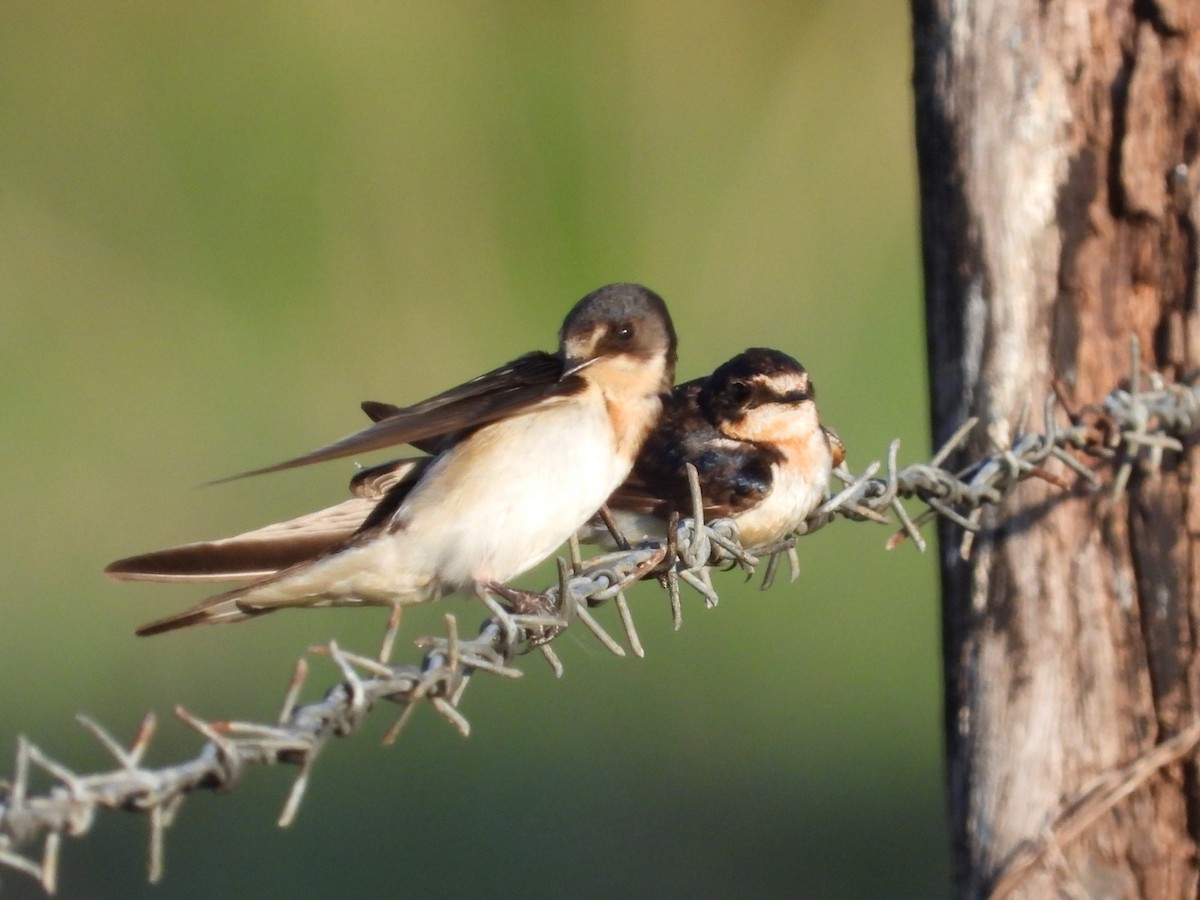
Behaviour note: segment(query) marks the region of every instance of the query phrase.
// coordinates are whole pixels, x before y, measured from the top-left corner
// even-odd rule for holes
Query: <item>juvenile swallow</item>
[[[828,496],[830,471],[844,460],[844,447],[835,433],[820,424],[812,381],[801,363],[779,350],[751,348],[722,364],[709,376],[679,385],[665,404],[661,421],[646,441],[627,480],[612,494],[607,505],[624,536],[632,540],[663,535],[669,514],[691,515],[692,500],[683,465],[690,462],[697,470],[706,518],[729,517],[738,524],[741,543],[748,549],[772,545],[795,531]],[[584,539],[608,541],[607,530],[595,519],[583,529]]]
[[[627,475],[672,388],[677,340],[666,306],[658,295],[639,285],[614,283],[583,297],[563,320],[557,353],[535,352],[423,402],[401,409],[363,430],[303,456],[232,477],[247,477],[407,443],[435,454],[416,460],[403,460],[358,473],[355,497],[329,510],[229,539],[172,548],[113,562],[105,571],[119,579],[202,581],[258,578],[250,584],[212,597],[183,612],[142,626],[137,633],[151,635],[199,623],[235,622],[285,607],[406,604],[431,600],[459,590],[487,593],[543,561],[589,519]],[[329,535],[360,521],[352,534],[328,548]]]

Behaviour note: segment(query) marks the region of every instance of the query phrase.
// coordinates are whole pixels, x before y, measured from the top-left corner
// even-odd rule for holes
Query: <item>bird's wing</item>
[[[673,511],[687,517],[692,511],[692,500],[684,466],[684,462],[691,462],[697,469],[705,518],[733,517],[756,506],[770,490],[772,477],[770,461],[758,447],[722,438],[719,445],[710,444],[705,450],[690,456],[682,455],[668,463],[669,457],[662,457],[659,464],[639,464],[624,483],[610,497],[607,505],[616,510],[652,515],[665,521]]]
[[[344,457],[399,444],[417,444],[439,436],[452,435],[457,439],[490,422],[514,414],[549,398],[571,395],[583,387],[583,380],[576,376],[562,377],[563,369],[559,356],[541,352],[534,352],[461,385],[415,405],[396,409],[394,413],[364,429],[326,446],[292,459],[218,480],[214,484]]]
[[[318,555],[354,534],[376,506],[377,501],[356,497],[334,506],[287,521],[273,524],[228,538],[190,543],[117,560],[106,567],[105,572],[118,580],[182,581],[225,581],[261,577]]]
[[[412,446],[425,452],[436,455],[445,451],[469,434],[471,430],[467,430],[434,437],[411,441]],[[374,422],[378,422],[404,412],[404,408],[389,403],[378,401],[363,401],[360,405],[364,413]]]
[[[261,601],[255,598],[265,588],[282,583],[301,583],[320,566],[347,560],[343,554],[377,539],[388,529],[392,515],[418,481],[433,457],[427,457],[416,460],[397,461],[410,463],[411,467],[404,477],[394,482],[382,496],[373,498],[357,497],[341,505],[356,503],[366,510],[365,516],[357,520],[352,529],[341,533],[338,540],[319,548],[317,553],[294,560],[290,565],[261,573],[262,577],[248,584],[210,597],[183,611],[142,625],[135,632],[141,636],[150,636],[198,624],[215,624],[245,620],[289,604],[289,600]],[[171,554],[176,551],[169,550],[115,563],[106,570],[112,572],[114,566]],[[116,577],[147,577],[142,575],[121,575]]]
[[[376,501],[380,500],[399,483],[407,479],[417,477],[424,472],[424,468],[431,460],[423,457],[394,460],[358,470],[350,481],[349,489],[354,496]]]
[[[652,515],[665,521],[673,511],[687,517],[692,511],[691,495],[684,466],[689,462],[697,468],[705,516],[711,518],[732,516],[755,506],[770,489],[771,475],[769,454],[760,447],[725,437],[711,424],[700,409],[699,397],[704,378],[678,385],[665,405],[659,424],[647,439],[628,478],[611,496],[607,505],[616,510]]]
[[[387,505],[393,510],[416,482],[430,460],[426,457],[396,461],[359,472],[351,482],[351,489],[356,496],[339,504],[286,521],[269,525],[228,538],[191,543],[121,559],[106,567],[105,572],[116,579],[189,582],[213,582],[265,577],[290,567],[319,557],[341,545],[362,529],[382,506]]]
[[[363,411],[374,423],[402,412],[404,408],[389,403],[378,401],[364,401],[360,404]]]

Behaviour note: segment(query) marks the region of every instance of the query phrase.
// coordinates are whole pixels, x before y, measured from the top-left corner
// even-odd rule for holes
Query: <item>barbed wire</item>
[[[1114,390],[1102,403],[1068,415],[1070,425],[1057,425],[1058,402],[1052,397],[1044,404],[1044,431],[1026,432],[1024,414],[1009,440],[989,432],[992,450],[954,471],[943,466],[977,429],[977,420],[966,421],[928,462],[898,468],[899,441],[891,442],[884,465],[875,461],[859,476],[838,469],[844,488],[818,509],[795,535],[771,547],[744,549],[733,520],[703,521],[697,481],[692,471],[693,516],[669,523],[667,539],[630,545],[615,534],[619,550],[583,561],[578,544],[572,541],[569,562],[559,559],[559,582],[541,594],[507,591],[475,638],[461,640],[454,615],[445,616],[446,635],[419,639],[424,656],[417,665],[389,661],[399,625],[398,612],[391,617],[379,653],[369,657],[342,649],[334,641],[310,651],[331,660],[342,677],[319,701],[298,703],[310,670],[305,658],[297,662],[275,724],[204,720],[178,706],[174,714],[206,741],[193,759],[160,768],[146,768],[141,763],[157,728],[154,715],[147,715],[128,748],[90,717],[77,720],[118,763],[114,769],[89,775],[72,771],[25,737],[18,738],[13,779],[0,782],[0,865],[33,876],[49,894],[55,891],[62,839],[87,834],[101,808],[146,814],[149,827],[149,880],[156,883],[163,874],[164,835],[186,797],[196,790],[228,790],[253,765],[289,764],[300,768],[277,822],[284,828],[295,819],[314,763],[329,738],[352,735],[381,700],[402,708],[383,742],[392,743],[417,707],[427,702],[465,737],[471,729],[458,704],[475,672],[516,679],[523,673],[512,664],[519,655],[539,651],[558,675],[563,665],[549,644],[578,620],[615,654],[623,657],[625,650],[591,615],[590,609],[613,600],[632,653],[645,655],[624,592],[634,582],[654,578],[664,587],[676,629],[682,624],[681,583],[699,593],[708,608],[719,603],[711,571],[734,566],[752,574],[762,566],[764,589],[774,582],[781,559],[788,559],[793,581],[799,572],[795,541],[841,518],[901,527],[888,546],[908,538],[924,550],[920,526],[939,515],[963,528],[962,554],[968,554],[984,508],[1000,503],[1021,481],[1035,476],[1065,489],[1071,484],[1045,467],[1053,459],[1093,491],[1102,488],[1102,479],[1084,459],[1115,464],[1110,490],[1114,498],[1124,491],[1136,466],[1152,471],[1200,427],[1200,391],[1193,375],[1168,385],[1159,372],[1141,376],[1136,345],[1129,385]],[[37,772],[50,776],[51,786],[38,794],[30,787]],[[914,518],[900,502],[912,498],[926,507]]]

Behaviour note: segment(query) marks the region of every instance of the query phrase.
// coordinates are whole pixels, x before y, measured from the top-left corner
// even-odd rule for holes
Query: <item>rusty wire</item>
[[[1110,460],[1114,473],[1108,487],[1114,497],[1124,490],[1135,467],[1155,470],[1166,451],[1181,451],[1184,439],[1200,427],[1200,390],[1192,377],[1170,385],[1157,373],[1141,376],[1135,364],[1128,386],[1113,391],[1102,403],[1070,416],[1067,427],[1056,424],[1056,402],[1045,403],[1043,432],[1028,432],[1020,422],[1013,437],[954,471],[943,465],[976,431],[977,421],[966,422],[928,462],[897,468],[898,441],[889,446],[884,477],[875,477],[882,465],[874,463],[858,476],[838,471],[845,487],[812,515],[796,535],[773,547],[743,549],[732,520],[702,521],[694,477],[695,515],[671,524],[668,540],[648,541],[584,561],[572,542],[570,563],[561,560],[559,581],[528,608],[514,604],[487,621],[474,639],[459,639],[455,617],[446,615],[446,635],[418,640],[425,652],[420,664],[392,664],[390,656],[399,619],[393,615],[381,650],[371,657],[352,653],[332,642],[311,652],[330,659],[342,677],[320,700],[299,704],[309,664],[298,660],[275,724],[203,720],[178,706],[176,716],[205,739],[199,753],[191,760],[155,769],[141,765],[157,724],[148,714],[128,748],[96,722],[81,716],[79,722],[117,762],[115,769],[91,774],[75,773],[23,736],[18,740],[13,778],[0,783],[0,865],[33,876],[48,893],[55,890],[62,838],[87,834],[99,809],[119,809],[146,814],[149,827],[149,879],[155,883],[162,876],[164,835],[185,798],[193,791],[228,789],[253,765],[290,764],[300,769],[278,820],[282,827],[294,821],[315,760],[330,737],[351,735],[381,700],[396,704],[402,711],[384,741],[391,743],[417,707],[426,701],[465,736],[470,724],[457,707],[471,677],[478,671],[514,679],[522,674],[512,663],[521,654],[540,651],[558,674],[563,666],[549,643],[578,620],[614,653],[624,655],[624,647],[591,616],[589,609],[611,600],[617,605],[628,645],[637,656],[643,653],[623,591],[635,581],[654,578],[664,587],[676,627],[682,622],[681,583],[694,589],[710,607],[719,601],[710,576],[714,568],[738,567],[752,573],[765,558],[764,588],[772,583],[781,558],[790,560],[793,579],[797,573],[796,540],[840,518],[883,523],[901,528],[891,544],[906,537],[925,548],[919,525],[939,515],[963,528],[962,553],[968,553],[984,507],[999,503],[1025,478],[1040,477],[1066,488],[1068,484],[1044,467],[1054,459],[1091,490],[1101,489],[1100,475],[1085,460]],[[31,778],[40,770],[53,781],[42,793],[31,790]],[[912,497],[926,506],[914,519],[900,502]]]

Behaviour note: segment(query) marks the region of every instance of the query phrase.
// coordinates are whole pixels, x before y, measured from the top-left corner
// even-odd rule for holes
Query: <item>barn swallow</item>
[[[455,591],[472,590],[483,596],[544,560],[590,518],[627,475],[672,388],[677,340],[667,308],[659,296],[638,284],[612,284],[587,295],[569,312],[560,330],[558,353],[534,352],[421,403],[401,409],[361,431],[305,455],[236,476],[247,477],[407,443],[435,454],[360,473],[357,496],[335,508],[230,539],[166,549],[114,562],[105,571],[119,579],[202,581],[258,578],[249,584],[214,596],[181,613],[142,626],[137,633],[147,636],[195,624],[239,621],[281,608],[350,605],[401,605],[435,599]],[[361,524],[347,537],[321,552],[322,542],[361,515]]]
[[[644,445],[627,480],[612,494],[607,505],[626,539],[663,536],[669,514],[691,515],[692,501],[683,465],[689,462],[697,468],[705,517],[731,517],[738,525],[741,544],[749,549],[772,545],[795,531],[828,495],[830,471],[844,460],[844,447],[836,434],[819,423],[813,384],[803,365],[779,350],[751,348],[722,364],[709,376],[679,385],[665,404],[661,420]],[[606,529],[595,519],[582,530],[584,540],[608,542]]]

